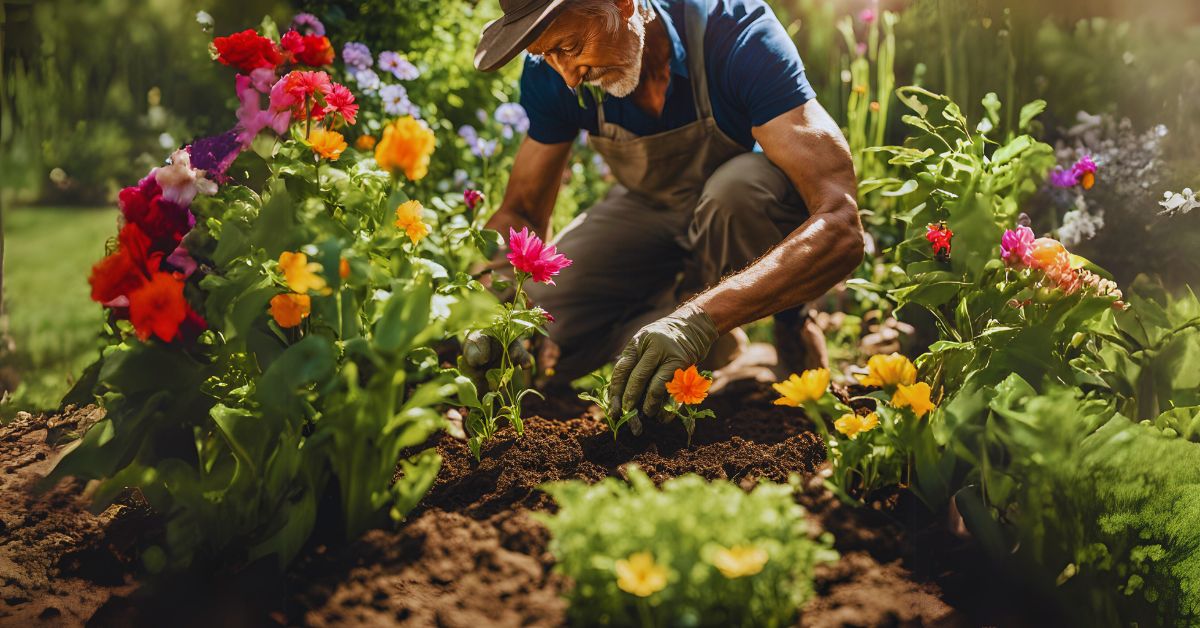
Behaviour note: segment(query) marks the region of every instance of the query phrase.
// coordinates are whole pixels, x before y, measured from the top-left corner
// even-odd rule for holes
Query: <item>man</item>
[[[849,274],[863,259],[863,242],[851,156],[839,128],[816,100],[795,47],[764,0],[500,0],[505,16],[484,28],[474,61],[479,70],[494,71],[527,49],[520,99],[530,118],[530,129],[518,152],[503,202],[488,226],[503,233],[526,226],[545,236],[572,141],[585,129],[592,147],[603,156],[619,184],[606,198],[581,215],[557,238],[558,249],[574,261],[551,287],[534,285],[529,296],[557,318],[548,331],[561,352],[555,376],[569,380],[595,369],[619,352],[609,393],[618,416],[623,408],[638,408],[645,417],[659,416],[666,400],[665,384],[677,369],[702,362],[718,340],[744,324],[775,314],[780,363],[795,370],[825,360],[823,342],[803,307]],[[642,422],[635,419],[630,426],[639,434]]]

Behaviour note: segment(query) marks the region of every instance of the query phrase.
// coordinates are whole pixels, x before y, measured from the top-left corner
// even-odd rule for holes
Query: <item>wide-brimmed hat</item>
[[[482,71],[489,72],[499,69],[523,50],[540,35],[568,0],[499,0],[504,16],[489,23],[483,29],[474,60],[475,67]]]

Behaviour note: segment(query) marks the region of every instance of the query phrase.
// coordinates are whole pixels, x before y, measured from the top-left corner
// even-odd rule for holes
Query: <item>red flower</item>
[[[187,209],[163,198],[161,189],[153,177],[146,177],[137,186],[127,187],[119,193],[118,204],[127,222],[138,225],[145,234],[160,244],[160,248],[173,248],[191,228],[190,216]]]
[[[327,37],[315,35],[307,35],[302,38],[303,49],[294,54],[297,61],[308,66],[317,67],[333,64],[335,54],[330,41]]]
[[[280,44],[286,54],[290,59],[294,59],[296,55],[300,54],[305,48],[303,35],[294,30],[290,30],[282,36]]]
[[[183,294],[184,282],[168,273],[154,272],[149,280],[129,295],[129,311],[130,319],[139,338],[146,341],[153,335],[166,342],[173,341],[178,334],[180,326],[188,316],[189,308]]]
[[[218,37],[213,40],[213,45],[217,52],[217,59],[223,64],[237,68],[242,72],[248,74],[257,68],[264,68],[273,69],[283,61],[282,55],[271,40],[260,35],[252,29],[247,30],[224,37]]]
[[[343,85],[335,83],[325,95],[325,106],[313,117],[318,120],[329,114],[338,114],[347,124],[352,125],[356,123],[356,117],[359,107],[356,103],[353,93]]]
[[[932,245],[933,251],[939,260],[945,261],[949,259],[951,248],[951,240],[953,236],[953,231],[948,228],[945,223],[940,223],[936,225],[932,224],[927,226],[926,238]]]
[[[162,258],[162,253],[149,254],[151,243],[150,239],[135,223],[127,223],[118,236],[119,245],[117,251],[95,264],[88,281],[92,287],[91,298],[96,301],[109,307],[128,307],[129,294],[144,284],[146,280],[153,272],[157,272]]]

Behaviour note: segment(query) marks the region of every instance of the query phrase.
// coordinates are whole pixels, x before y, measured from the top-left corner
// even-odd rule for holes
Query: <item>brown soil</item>
[[[538,486],[547,481],[576,478],[596,482],[634,462],[658,482],[688,472],[735,481],[748,488],[761,478],[780,482],[795,473],[808,479],[802,501],[823,528],[834,533],[842,559],[817,570],[817,595],[798,620],[802,626],[893,626],[1028,625],[1005,599],[980,599],[972,590],[994,587],[967,543],[939,531],[923,537],[904,533],[896,518],[922,517],[900,495],[892,495],[875,509],[847,509],[819,486],[823,447],[799,411],[771,405],[762,388],[731,391],[711,401],[721,419],[700,422],[690,447],[680,424],[652,425],[637,439],[624,430],[616,443],[602,423],[586,415],[584,405],[562,400],[529,408],[528,413],[551,417],[529,419],[523,439],[505,429],[486,447],[482,462],[475,463],[464,442],[443,434],[433,441],[445,462],[434,487],[405,525],[396,530],[374,530],[350,545],[322,545],[319,537],[282,579],[261,563],[219,578],[185,578],[138,588],[132,581],[130,529],[153,524],[131,499],[96,516],[89,514],[79,485],[67,482],[36,498],[25,490],[62,450],[44,419],[23,418],[0,431],[0,594],[0,624],[91,625],[267,625],[556,626],[565,623],[564,582],[553,570],[547,531],[528,514],[554,506]],[[78,425],[98,415],[84,411],[63,416]]]

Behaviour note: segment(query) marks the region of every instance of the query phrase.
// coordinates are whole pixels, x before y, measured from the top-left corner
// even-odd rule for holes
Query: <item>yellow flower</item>
[[[311,130],[308,135],[307,140],[313,152],[322,157],[331,160],[337,160],[347,147],[344,137],[340,133],[323,129],[319,127]]]
[[[733,579],[760,573],[769,558],[765,551],[752,545],[736,545],[728,549],[723,548],[714,555],[713,563],[725,578]]]
[[[893,353],[889,355],[874,355],[867,361],[868,375],[857,377],[862,385],[884,387],[899,385],[909,385],[915,382],[917,373],[914,365],[908,358],[897,353]]]
[[[409,180],[415,181],[424,177],[427,173],[431,155],[435,145],[435,137],[433,132],[426,126],[409,115],[394,121],[385,128],[383,135],[375,147],[375,158],[379,167],[390,172],[394,175],[401,170]]]
[[[667,571],[665,567],[656,564],[651,553],[647,552],[639,552],[631,555],[626,559],[620,559],[616,561],[615,566],[618,587],[622,590],[640,597],[647,597],[665,588],[667,584]]]
[[[771,385],[782,397],[773,402],[778,405],[797,407],[807,402],[818,400],[824,395],[830,384],[830,372],[827,368],[805,370],[801,375],[792,374],[788,379],[782,382]]]
[[[358,137],[355,143],[355,148],[364,152],[373,150],[377,143],[377,139],[372,135],[362,135]]]
[[[834,426],[837,431],[853,439],[860,433],[870,431],[879,425],[878,416],[873,412],[865,416],[860,416],[854,413],[845,414],[834,422]]]
[[[302,294],[312,291],[327,295],[330,291],[325,281],[318,273],[322,270],[322,266],[315,262],[309,263],[306,254],[297,252],[295,253],[286,251],[281,253],[279,260],[279,265],[288,285],[293,291]]]
[[[285,328],[290,328],[298,326],[304,318],[308,317],[311,311],[311,298],[305,294],[287,293],[277,295],[270,300],[269,312],[280,327]]]
[[[918,382],[909,386],[902,385],[897,387],[892,399],[892,405],[897,408],[910,407],[918,418],[922,417],[936,406],[931,400],[931,388],[926,382]]]
[[[430,227],[421,221],[423,205],[418,201],[411,200],[403,203],[397,207],[395,225],[406,233],[414,245],[430,233]]]

